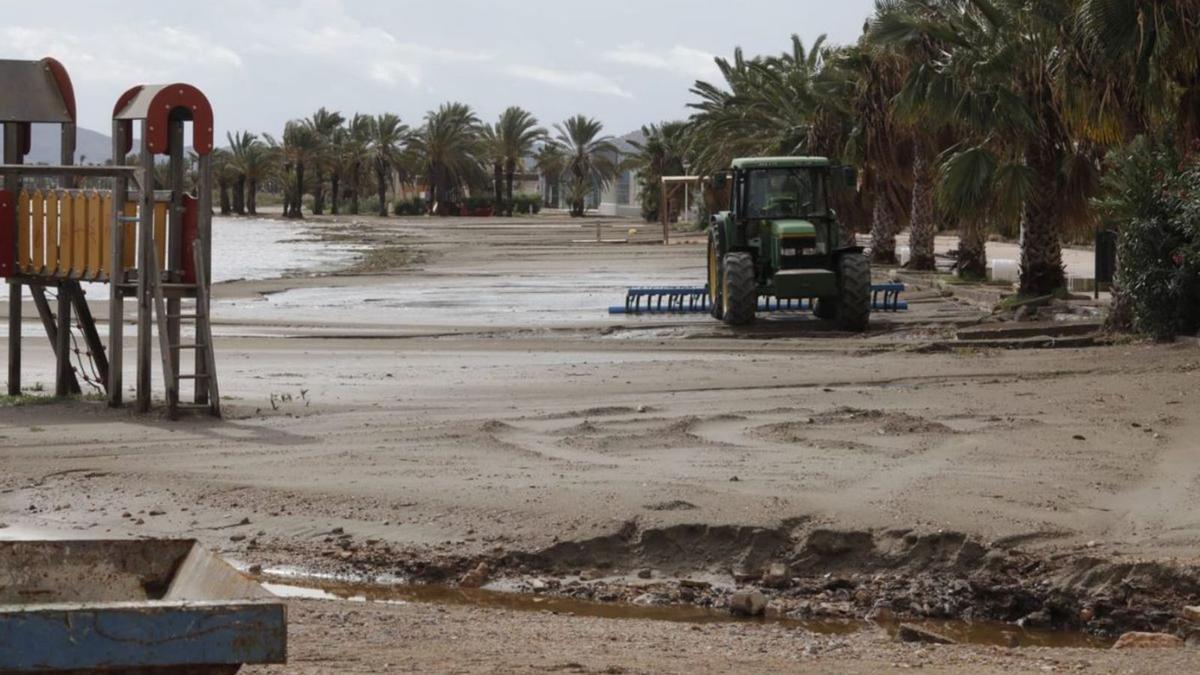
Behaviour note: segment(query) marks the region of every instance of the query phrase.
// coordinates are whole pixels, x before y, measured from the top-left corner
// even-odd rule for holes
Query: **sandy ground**
[[[577,574],[580,555],[614,575],[650,566],[656,576],[698,576],[717,582],[771,561],[757,541],[764,533],[802,542],[816,531],[867,532],[877,537],[952,532],[1050,560],[1084,556],[1110,562],[1155,560],[1192,571],[1200,538],[1200,418],[1192,395],[1200,381],[1200,352],[1193,343],[1044,350],[922,349],[988,313],[932,292],[911,292],[909,313],[877,317],[867,336],[842,335],[807,317],[773,317],[741,331],[703,317],[609,317],[628,284],[703,284],[701,245],[653,245],[653,228],[641,230],[629,245],[578,243],[595,235],[593,224],[546,216],[534,219],[371,220],[356,226],[325,220],[314,225],[333,239],[355,237],[404,252],[405,268],[371,273],[223,284],[215,290],[219,370],[227,420],[165,420],[82,402],[0,408],[0,536],[192,536],[244,563],[410,575],[420,562],[542,552],[544,565]],[[1175,668],[1195,652],[1132,657],[1101,652],[909,647],[866,633],[836,640],[771,627],[620,621],[420,604],[385,606],[294,601],[292,672],[457,671],[659,672],[798,669],[868,672],[908,665],[993,672],[1086,666],[1106,671]],[[31,326],[25,336],[25,383],[52,383],[50,351]],[[654,547],[655,538],[687,537],[692,525],[705,527],[698,546]],[[604,220],[605,237],[621,237],[632,224]],[[352,533],[355,545],[343,545],[333,533]]]

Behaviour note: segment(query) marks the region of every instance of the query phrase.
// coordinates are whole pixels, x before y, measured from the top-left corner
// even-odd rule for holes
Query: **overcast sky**
[[[717,78],[712,55],[728,56],[738,44],[750,55],[789,49],[789,35],[799,33],[807,44],[824,32],[836,43],[856,40],[874,0],[616,0],[585,2],[576,0],[496,2],[481,0],[201,0],[197,2],[58,0],[52,5],[13,0],[0,0],[5,20],[0,27],[0,58],[58,57],[71,74],[77,94],[80,125],[108,133],[115,98],[131,84],[183,81],[198,85],[212,100],[219,137],[232,128],[277,133],[287,119],[306,116],[322,105],[344,112],[394,112],[411,125],[444,100],[469,102],[489,122],[507,105],[523,105],[547,125],[579,112],[600,118],[609,133],[624,134],[647,122],[685,117],[693,80]]]

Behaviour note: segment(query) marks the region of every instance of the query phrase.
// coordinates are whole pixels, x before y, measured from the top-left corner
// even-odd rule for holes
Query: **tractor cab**
[[[731,180],[729,210],[713,215],[710,225],[709,246],[709,290],[713,315],[731,324],[752,322],[759,296],[810,300],[818,317],[836,319],[845,329],[864,330],[869,312],[869,268],[860,248],[840,242],[837,217],[829,202],[829,189],[840,183],[854,183],[854,169],[833,166],[828,159],[817,157],[765,157],[734,159],[730,172],[717,177],[713,183],[719,188]]]

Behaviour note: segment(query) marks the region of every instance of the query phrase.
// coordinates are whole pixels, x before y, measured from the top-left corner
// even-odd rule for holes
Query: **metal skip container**
[[[0,673],[130,672],[223,674],[236,672],[243,664],[286,662],[286,605],[249,578],[193,540],[122,540],[40,541],[0,541]]]

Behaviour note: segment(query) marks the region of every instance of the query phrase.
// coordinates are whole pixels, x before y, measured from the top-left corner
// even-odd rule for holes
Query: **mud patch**
[[[607,417],[652,412],[656,409],[646,406],[633,407],[627,406],[599,406],[584,409],[543,415],[537,419],[547,420],[600,417]]]
[[[654,511],[669,511],[692,510],[698,509],[699,507],[689,502],[682,500],[671,500],[642,506],[644,509]]]
[[[840,407],[831,411],[814,415],[811,419],[814,424],[850,424],[869,423],[878,425],[879,429],[888,434],[951,434],[956,432],[945,424],[906,412],[846,407]]]
[[[695,428],[706,420],[694,416],[688,416],[661,424],[635,422],[633,430],[627,425],[616,422],[596,424],[588,421],[564,430],[559,443],[568,447],[597,451],[620,452],[703,446],[724,446],[728,444],[708,439],[696,433]]]

